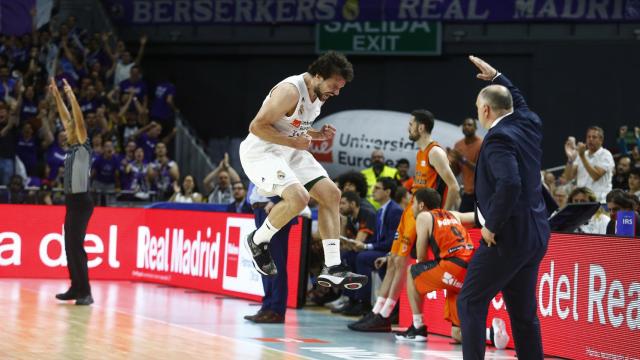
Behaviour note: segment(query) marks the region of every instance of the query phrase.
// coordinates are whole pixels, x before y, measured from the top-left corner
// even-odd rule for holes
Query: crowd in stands
[[[60,87],[64,78],[72,86],[81,106],[93,152],[93,165],[91,171],[92,189],[97,195],[108,194],[130,200],[149,199],[150,194],[156,194],[155,199],[166,200],[172,196],[180,176],[179,166],[170,159],[168,149],[175,133],[174,122],[176,88],[166,79],[157,79],[153,87],[151,82],[144,78],[141,64],[147,41],[146,35],[141,37],[135,58],[122,40],[109,33],[91,33],[77,26],[75,17],[71,16],[58,24],[55,18],[47,25],[21,36],[0,36],[0,186],[6,186],[2,201],[16,203],[59,204],[63,202],[61,190],[66,143],[66,135],[57,114],[54,101],[47,87],[48,78],[53,78]]]
[[[587,222],[576,231],[585,233],[615,235],[617,214],[620,210],[634,212],[633,216],[637,218],[637,212],[640,208],[640,155],[637,148],[640,143],[640,128],[636,127],[633,133],[629,132],[627,126],[623,126],[619,129],[616,143],[617,147],[611,151],[603,146],[604,140],[604,130],[596,125],[586,129],[585,140],[577,142],[575,137],[571,136],[565,141],[565,151],[567,163],[561,173],[546,172],[542,173],[544,186],[550,191],[560,208],[572,203],[591,202],[598,202],[603,204],[602,208]],[[640,234],[636,225],[636,235]]]

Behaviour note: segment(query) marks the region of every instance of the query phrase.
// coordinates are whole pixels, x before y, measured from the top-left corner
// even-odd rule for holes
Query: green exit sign
[[[320,53],[330,50],[334,50],[349,54],[390,55],[441,55],[441,22],[427,21],[372,21],[370,22],[333,22],[316,25],[316,51]]]

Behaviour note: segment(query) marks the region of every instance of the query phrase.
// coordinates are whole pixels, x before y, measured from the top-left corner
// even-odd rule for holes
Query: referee
[[[55,81],[51,79],[49,88],[55,99],[59,116],[67,134],[68,149],[64,160],[64,184],[66,215],[65,214],[64,231],[65,249],[68,269],[71,281],[71,287],[64,293],[57,294],[56,298],[60,300],[75,300],[75,305],[89,305],[93,303],[88,275],[87,255],[84,248],[84,240],[88,223],[93,211],[93,205],[88,192],[92,150],[88,138],[81,110],[72,89],[63,78],[63,89],[72,110],[73,116],[68,111],[57,88]]]

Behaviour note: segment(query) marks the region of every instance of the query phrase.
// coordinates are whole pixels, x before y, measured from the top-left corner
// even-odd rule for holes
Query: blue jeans
[[[14,175],[14,159],[0,158],[0,185],[8,185],[11,176]]]

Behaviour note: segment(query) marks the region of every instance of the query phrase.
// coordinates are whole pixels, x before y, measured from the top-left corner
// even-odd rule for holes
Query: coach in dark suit
[[[543,354],[535,293],[539,264],[546,251],[550,232],[541,184],[542,126],[541,119],[529,109],[521,93],[507,78],[481,59],[470,55],[470,60],[481,70],[477,78],[495,83],[480,90],[476,103],[480,124],[489,130],[483,142],[476,168],[475,182],[478,221],[482,226],[483,241],[471,261],[457,303],[462,329],[464,359],[483,359],[485,350],[485,324],[490,301],[501,290],[510,316],[518,359],[543,359]]]

